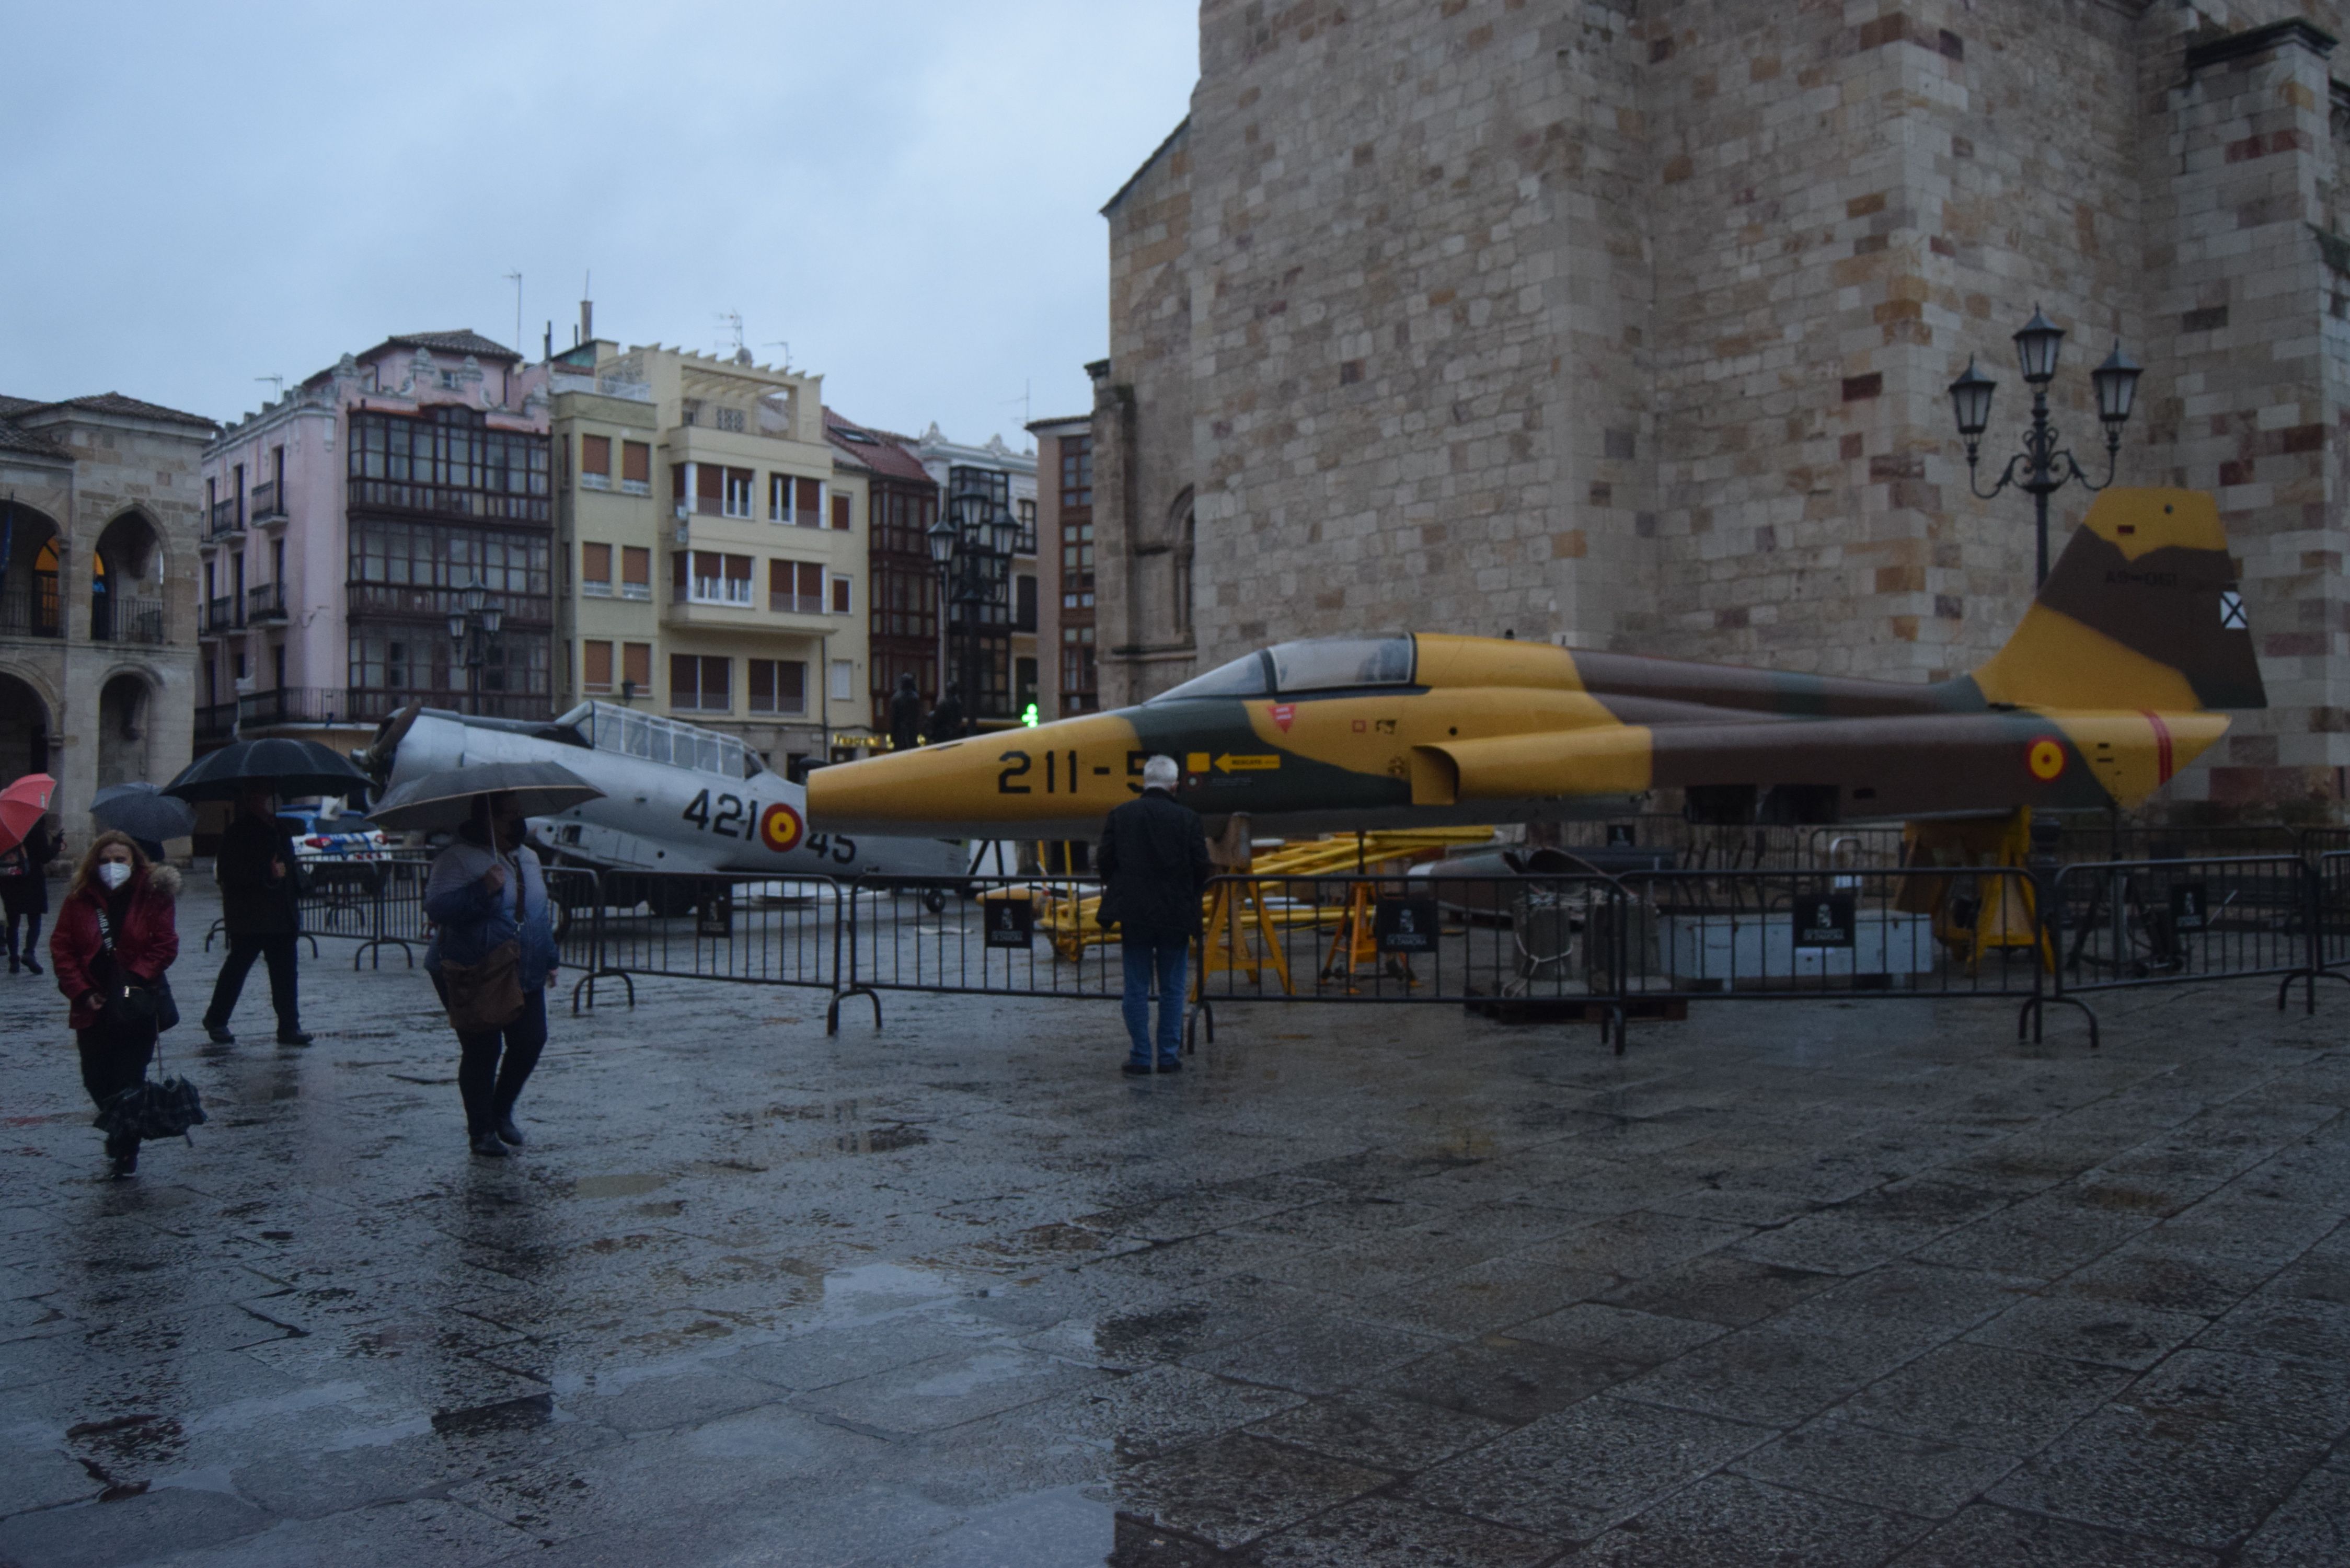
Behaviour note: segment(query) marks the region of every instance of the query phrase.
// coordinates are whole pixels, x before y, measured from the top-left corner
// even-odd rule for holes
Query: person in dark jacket
[[[1179,1072],[1190,944],[1202,930],[1202,897],[1212,871],[1200,816],[1172,798],[1179,771],[1173,759],[1160,754],[1145,762],[1142,795],[1115,808],[1106,820],[1095,863],[1104,888],[1097,918],[1104,927],[1117,926],[1122,940],[1123,1013],[1131,1046],[1124,1072],[1143,1075],[1155,1070],[1148,995],[1155,980],[1159,997],[1156,1072]]]
[[[173,907],[180,887],[179,874],[168,866],[151,867],[129,836],[110,831],[100,835],[85,854],[59,911],[50,947],[57,987],[71,1003],[69,1024],[76,1032],[83,1081],[92,1102],[101,1109],[118,1094],[140,1083],[154,1052],[158,1030],[153,1017],[133,1023],[105,1014],[107,987],[123,980],[152,987],[161,981],[177,956],[179,944]],[[116,1178],[135,1173],[140,1142],[134,1134],[109,1134],[106,1147]]]
[[[924,740],[932,744],[962,737],[964,728],[964,714],[958,686],[950,684],[940,702],[931,710],[924,728]]]
[[[889,705],[889,717],[892,749],[901,751],[914,749],[920,744],[920,732],[922,718],[921,701],[914,675],[901,672]]]
[[[47,913],[47,867],[62,846],[62,837],[55,829],[56,817],[45,815],[18,846],[0,854],[0,910],[5,910],[5,926],[9,973],[15,974],[25,969],[36,975],[44,972],[36,958],[44,914]]]
[[[424,965],[446,1003],[443,963],[479,964],[507,941],[516,943],[516,978],[523,994],[520,1012],[498,1027],[458,1033],[461,1057],[457,1079],[474,1155],[500,1158],[526,1141],[514,1118],[515,1106],[548,1039],[544,992],[554,985],[559,960],[540,859],[525,841],[525,824],[510,794],[475,796],[473,814],[431,865],[422,909],[436,929]]]
[[[266,961],[279,1044],[307,1045],[313,1038],[300,1027],[296,951],[299,929],[296,855],[288,831],[275,816],[273,793],[265,785],[247,789],[239,800],[237,814],[224,836],[216,864],[228,948],[203,1022],[210,1040],[219,1044],[235,1043],[228,1025],[244,981],[256,958]]]

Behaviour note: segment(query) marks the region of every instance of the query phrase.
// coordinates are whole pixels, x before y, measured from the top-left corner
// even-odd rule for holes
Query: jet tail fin
[[[1995,703],[2042,708],[2168,711],[2265,708],[2266,698],[2225,532],[2208,493],[2162,488],[2115,489],[2099,493],[2008,643],[1971,677],[1986,699]]]

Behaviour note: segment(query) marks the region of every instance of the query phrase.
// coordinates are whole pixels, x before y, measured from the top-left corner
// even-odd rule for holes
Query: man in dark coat
[[[296,962],[299,921],[296,877],[298,864],[288,831],[276,818],[273,794],[265,785],[246,790],[239,801],[237,814],[224,836],[216,862],[228,947],[203,1024],[213,1043],[234,1044],[227,1024],[255,958],[266,961],[278,1044],[300,1045],[311,1043],[300,1024]]]
[[[1123,965],[1123,1014],[1131,1046],[1124,1073],[1146,1075],[1155,1069],[1148,994],[1155,980],[1159,998],[1156,1072],[1180,1071],[1180,1046],[1185,1012],[1189,944],[1202,932],[1202,897],[1212,872],[1202,824],[1196,814],[1172,798],[1179,771],[1173,759],[1162,755],[1149,758],[1143,769],[1144,793],[1108,814],[1095,861],[1104,888],[1097,918],[1105,929],[1115,924],[1121,935]]]
[[[899,751],[910,750],[919,746],[922,710],[915,677],[910,673],[900,673],[888,710],[892,749]]]
[[[964,716],[958,686],[950,684],[946,689],[941,700],[931,711],[925,726],[925,740],[932,744],[959,738],[963,734]]]

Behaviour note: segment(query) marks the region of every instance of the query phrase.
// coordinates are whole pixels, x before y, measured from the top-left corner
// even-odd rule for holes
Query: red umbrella
[[[19,778],[0,790],[0,853],[21,844],[47,811],[57,781],[46,774],[35,774]]]

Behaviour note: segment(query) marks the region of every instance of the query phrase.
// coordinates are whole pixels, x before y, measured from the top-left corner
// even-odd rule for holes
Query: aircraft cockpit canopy
[[[737,780],[756,775],[764,763],[738,739],[656,715],[606,703],[588,701],[563,715],[556,723],[571,727],[595,749]]]
[[[1260,696],[1411,684],[1415,673],[1416,643],[1410,635],[1376,638],[1336,638],[1287,642],[1244,656],[1149,700],[1152,704],[1192,698]]]

